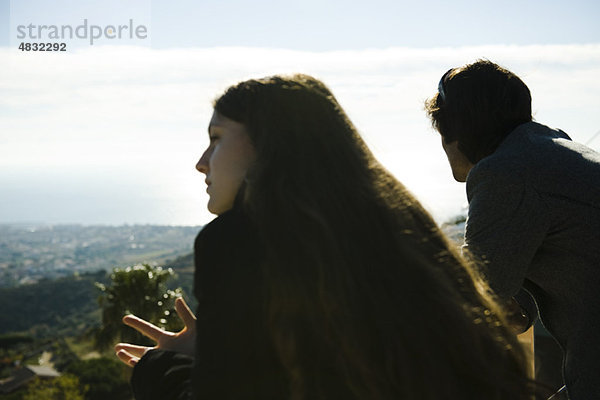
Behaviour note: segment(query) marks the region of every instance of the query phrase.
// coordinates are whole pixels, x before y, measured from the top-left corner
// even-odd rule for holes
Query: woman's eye
[[[219,137],[216,135],[212,135],[210,136],[209,137],[211,143],[212,143],[216,141]]]

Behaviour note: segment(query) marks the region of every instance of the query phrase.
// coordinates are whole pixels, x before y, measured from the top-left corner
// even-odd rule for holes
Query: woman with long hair
[[[248,80],[231,87],[214,102],[214,112],[209,128],[210,145],[196,166],[206,177],[210,211],[219,215],[199,233],[195,245],[195,295],[198,299],[197,320],[180,298],[175,308],[187,326],[179,333],[165,332],[131,315],[123,321],[158,342],[154,348],[124,344],[117,345],[117,356],[134,368],[132,382],[137,399],[519,399],[531,399],[532,387],[526,376],[525,354],[505,322],[505,317],[475,270],[454,251],[429,215],[399,181],[377,162],[331,92],[323,83],[305,74]]]

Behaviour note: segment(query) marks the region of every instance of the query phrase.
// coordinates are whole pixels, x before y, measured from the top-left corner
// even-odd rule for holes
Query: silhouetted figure
[[[600,154],[571,140],[567,134],[532,121],[530,92],[526,85],[513,73],[489,61],[478,62],[447,71],[440,80],[437,94],[427,101],[426,108],[434,127],[439,131],[455,180],[466,183],[469,206],[464,249],[485,263],[484,271],[490,285],[497,295],[507,300],[514,296],[527,317],[521,327],[524,331],[539,313],[543,324],[564,350],[564,378],[571,400],[586,400],[600,397]]]

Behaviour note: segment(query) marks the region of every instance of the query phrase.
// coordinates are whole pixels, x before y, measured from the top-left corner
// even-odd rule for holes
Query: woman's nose
[[[206,174],[208,173],[208,157],[207,155],[208,151],[205,151],[199,160],[196,165],[196,169],[200,172]]]

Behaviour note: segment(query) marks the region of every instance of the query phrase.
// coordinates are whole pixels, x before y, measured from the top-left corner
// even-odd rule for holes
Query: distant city
[[[0,224],[0,287],[11,287],[34,283],[44,279],[53,279],[74,274],[102,270],[108,270],[118,266],[126,266],[144,262],[162,264],[179,256],[192,253],[194,239],[201,227],[197,226],[168,226],[146,225],[100,226],[64,225],[4,224]]]

